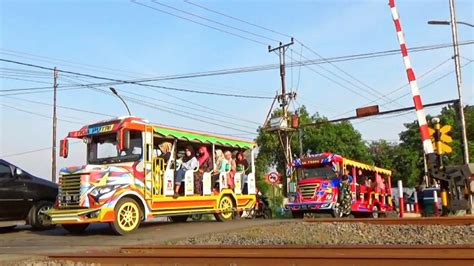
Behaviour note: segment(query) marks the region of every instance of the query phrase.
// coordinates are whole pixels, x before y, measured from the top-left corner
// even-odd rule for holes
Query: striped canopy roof
[[[247,141],[209,134],[190,131],[179,129],[170,128],[159,126],[154,126],[153,128],[155,133],[167,138],[172,138],[185,141],[201,143],[206,144],[214,144],[219,146],[248,149],[252,148],[256,146],[255,142]]]

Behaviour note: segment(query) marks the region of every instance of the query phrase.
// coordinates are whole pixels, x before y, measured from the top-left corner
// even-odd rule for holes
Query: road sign
[[[451,125],[446,125],[442,127],[441,126],[440,131],[443,135],[444,134],[449,133],[447,132],[451,131],[452,128]]]
[[[447,153],[451,153],[452,152],[452,148],[448,145],[446,144],[452,142],[452,137],[446,134],[451,131],[452,127],[453,126],[447,125],[442,126],[441,128],[438,122],[436,125],[435,123],[435,129],[429,128],[429,132],[434,148],[437,152],[439,154]],[[438,146],[440,150],[439,152],[438,150]]]
[[[271,184],[278,184],[280,181],[280,174],[276,172],[272,172],[266,175],[266,181]]]
[[[452,152],[452,148],[446,144],[442,142],[440,142],[439,145],[442,152],[443,153],[450,153]]]

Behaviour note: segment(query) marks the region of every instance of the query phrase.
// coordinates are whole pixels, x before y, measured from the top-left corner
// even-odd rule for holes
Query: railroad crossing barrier
[[[399,212],[400,218],[403,218],[404,208],[403,188],[402,180],[398,180],[397,185],[398,185],[399,199]]]
[[[417,193],[415,190],[414,195],[414,203],[415,201],[414,206],[415,204],[414,209],[415,213],[419,213],[420,211],[418,200]]]
[[[435,189],[433,192],[434,202],[433,200],[434,208],[434,216],[437,216],[435,217],[439,216],[438,209],[438,197],[437,192]]]

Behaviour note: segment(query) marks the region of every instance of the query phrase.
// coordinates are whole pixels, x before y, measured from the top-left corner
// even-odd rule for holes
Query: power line
[[[179,103],[166,101],[164,100],[155,98],[150,96],[146,96],[145,98],[161,102],[175,106],[179,106],[188,109],[193,110],[204,113],[216,115],[223,117],[229,118],[235,120],[252,124],[261,125],[257,122],[229,115],[221,111],[215,110],[214,112],[210,112],[210,110],[214,110],[214,109],[197,104],[197,106],[200,106],[204,109],[199,109],[192,106],[187,106]],[[191,104],[196,105],[196,103],[195,102],[187,101],[187,100],[180,97],[175,96],[164,93],[160,91],[156,91],[156,92],[164,94],[168,96],[176,99],[180,101],[187,102]],[[129,94],[140,97],[145,97],[143,96],[145,95],[127,91],[122,91],[121,93]],[[76,78],[82,82],[84,81],[82,79]],[[85,84],[81,84],[79,85],[83,85]],[[93,87],[95,86],[91,86],[89,87]],[[223,121],[221,122],[225,122],[227,121]],[[75,82],[78,84],[80,83]],[[71,81],[74,82],[76,81]]]
[[[156,0],[152,0],[154,3],[168,8],[177,11],[181,12],[188,15],[202,19],[219,25],[248,34],[264,39],[270,40],[275,42],[279,41],[268,37],[239,28],[223,23],[202,16],[180,9],[173,7],[157,1]]]
[[[289,38],[293,37],[288,35],[287,34],[276,31],[259,25],[243,20],[239,18],[228,15],[221,12],[216,11],[202,5],[197,4],[192,2],[188,0],[184,0],[184,2],[195,6],[213,13],[218,14],[225,17],[244,23],[261,29],[280,35]]]
[[[432,73],[434,71],[442,66],[451,60],[450,58],[435,66],[418,77],[418,80],[420,80],[425,77]],[[409,84],[407,83],[397,88],[386,94],[386,95],[390,95],[408,86]],[[341,113],[333,117],[338,117],[352,112],[356,110],[354,109]],[[364,106],[368,105],[369,104],[374,103],[382,98],[380,97],[376,99],[365,104]],[[450,72],[444,75],[443,76],[443,77],[452,73],[454,72]],[[423,86],[426,87],[434,83],[434,82]],[[393,99],[396,100],[402,98],[402,97],[400,97]],[[403,97],[407,95],[410,94],[410,93],[406,94]],[[382,105],[383,106],[387,104]]]
[[[65,106],[60,105],[56,105],[58,108],[68,110],[85,113],[103,116],[110,117],[116,117],[116,116],[108,114],[101,113],[82,109]],[[27,102],[35,104],[49,106],[54,106],[51,104],[42,102],[20,98],[8,96],[6,98],[14,99],[15,100]]]
[[[34,115],[45,118],[51,119],[51,117],[50,116],[27,110],[12,106],[2,103],[0,103],[0,105],[4,106],[5,107],[9,108],[22,112]],[[63,119],[58,118],[59,121],[67,122],[68,123],[79,124],[83,124],[83,123],[76,121],[74,121]]]
[[[257,40],[250,38],[244,36],[236,33],[221,29],[201,22],[172,13],[167,11],[138,2],[134,0],[131,0],[132,3],[146,7],[175,17],[192,22],[196,24],[216,30],[225,33],[232,35],[236,37],[240,38],[256,43],[261,44],[266,46],[267,44]]]
[[[386,97],[387,96],[380,93],[380,92],[375,89],[346,71],[341,68],[333,63],[332,62],[328,62],[329,64],[346,75],[362,85],[368,89],[368,90],[362,88],[358,86],[355,86],[373,95],[375,94],[373,93],[377,94],[376,97],[379,96],[388,100],[390,100],[390,99]],[[297,40],[302,46],[303,47],[307,49],[320,58],[325,61],[326,61],[326,59],[318,53],[316,51]],[[349,81],[350,84],[355,85],[354,83],[350,82]],[[367,91],[370,90],[371,92]],[[401,106],[400,104],[397,105]]]
[[[56,63],[57,62],[61,62],[62,65],[67,65],[72,66],[76,68],[80,68],[84,69],[93,70],[97,72],[112,74],[116,75],[117,73],[121,73],[120,76],[125,74],[131,77],[133,77],[127,74],[142,75],[144,74],[140,73],[122,70],[101,66],[96,66],[88,64],[74,62],[72,61],[55,58],[23,52],[9,49],[0,48],[0,54],[4,54],[7,55],[22,58],[31,59],[39,61]],[[110,71],[104,71],[108,69]]]
[[[354,80],[370,90],[371,91],[388,100],[388,103],[393,103],[395,100],[390,100],[387,96],[382,94],[370,86],[355,77],[346,71],[332,63],[328,61],[321,55],[311,48],[305,45],[301,41],[297,40],[296,41],[301,44],[302,48],[304,47],[323,60],[330,64],[337,69]],[[197,7],[216,14],[238,21],[261,29],[287,37],[292,38],[287,34],[283,33],[252,23],[233,16],[228,15],[223,13],[201,5],[192,2],[188,0],[183,0],[187,3]],[[328,70],[321,66],[319,67],[322,68],[336,76],[344,80],[352,85],[356,85],[350,82],[334,73]],[[292,85],[293,83],[293,70],[292,72]],[[292,61],[294,59],[291,57]],[[299,54],[302,55],[302,52]],[[369,91],[363,90],[367,92]],[[361,89],[363,88],[358,87]]]
[[[71,71],[57,70],[62,73],[77,75],[91,78],[111,81],[116,82],[123,84],[129,84],[141,86],[157,88],[167,90],[193,93],[209,95],[231,97],[243,98],[260,99],[273,99],[272,97],[251,95],[232,94],[212,92],[208,91],[200,91],[163,86],[147,84],[144,84],[140,82],[132,81],[122,80],[111,78],[88,74],[85,74]],[[48,67],[38,65],[0,58],[0,61],[31,67],[43,69],[48,70],[54,70]]]
[[[121,96],[131,102],[157,110],[186,118],[193,120],[202,122],[208,124],[215,125],[220,127],[234,130],[247,133],[252,133],[254,132],[247,131],[240,129],[208,121],[196,117],[194,113],[188,112],[183,110],[179,110],[171,108],[158,107],[155,103],[153,103],[140,99],[135,98],[128,96]],[[89,85],[88,88],[105,94],[110,95],[110,93],[99,88],[94,87]],[[205,117],[211,120],[219,122],[226,124],[227,121],[220,120],[215,118]],[[255,129],[250,127],[241,125],[240,127],[248,128],[251,129]]]
[[[244,67],[227,69],[216,70],[201,72],[196,72],[184,74],[171,75],[142,79],[101,83],[92,83],[87,85],[98,86],[110,86],[122,84],[125,82],[134,83],[142,83],[159,81],[180,79],[184,79],[233,74],[238,74],[252,72],[273,70],[279,68],[279,64],[269,64],[265,65],[261,65]],[[304,61],[295,61],[290,67],[309,65],[326,64],[330,62],[341,62],[381,57],[395,55],[399,55],[399,49],[394,50],[390,50],[368,53],[349,55],[334,57],[330,57],[325,60],[315,59]],[[408,51],[412,53],[417,52],[422,52],[447,48],[451,48],[453,44],[439,44],[435,45],[431,45],[409,48]],[[51,90],[51,87],[33,87],[33,88],[2,90],[0,92],[8,91],[27,90]],[[460,45],[470,45],[474,44],[474,41],[466,41],[459,44]],[[58,86],[61,88],[74,87],[82,87],[75,85]]]
[[[33,150],[23,152],[12,154],[4,155],[0,156],[2,158],[12,157],[22,155],[33,153],[46,150],[49,150],[53,147],[51,146],[52,147],[41,148]],[[81,141],[76,141],[78,142],[72,142],[70,143],[71,145],[81,143]]]
[[[425,85],[420,87],[420,89],[426,88],[427,87],[445,78],[451,74],[452,74],[456,71],[452,71],[450,72],[445,74],[436,79]],[[396,98],[394,99],[396,100],[405,97],[412,94],[411,93],[411,92],[407,93],[406,93]],[[466,66],[467,66],[473,62],[474,61],[469,61],[471,62],[466,63],[460,67],[462,68]],[[383,106],[385,105],[380,105]]]

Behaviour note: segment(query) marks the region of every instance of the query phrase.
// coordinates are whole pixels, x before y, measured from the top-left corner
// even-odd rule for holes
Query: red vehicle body
[[[345,158],[339,155],[327,152],[327,153],[316,154],[303,157],[294,161],[293,167],[296,168],[296,174],[297,180],[296,193],[289,196],[289,202],[284,206],[290,210],[295,218],[302,218],[305,213],[331,213],[335,218],[339,216],[337,205],[339,194],[339,184],[343,174],[349,175],[349,179],[352,199],[351,207],[353,216],[370,216],[377,218],[382,214],[393,210],[391,198],[391,188],[390,183],[391,171],[389,170],[365,164]],[[359,172],[363,175],[358,176]]]

